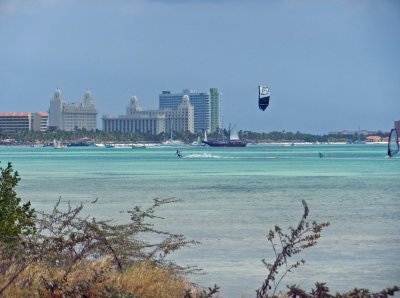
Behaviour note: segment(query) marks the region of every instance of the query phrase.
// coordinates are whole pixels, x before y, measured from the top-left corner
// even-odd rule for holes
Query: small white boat
[[[65,145],[62,145],[61,142],[54,139],[53,141],[53,145],[54,149],[64,149],[65,147]]]

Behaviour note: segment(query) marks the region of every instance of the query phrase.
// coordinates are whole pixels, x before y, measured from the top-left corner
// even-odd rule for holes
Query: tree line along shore
[[[157,143],[161,143],[170,139],[172,135],[174,140],[178,140],[188,144],[203,138],[203,133],[194,134],[187,132],[184,133],[172,132],[172,134],[163,133],[157,135],[137,133],[122,133],[118,132],[108,133],[98,130],[94,131],[80,130],[70,132],[64,131],[52,131],[40,132],[24,131],[8,133],[0,131],[0,145],[24,145],[28,146],[33,145],[40,145],[44,146],[52,144],[54,140],[60,141],[66,144],[87,145],[92,145],[96,143],[111,143],[115,142],[126,143],[143,143],[148,142]],[[365,141],[368,135],[360,134],[330,134],[320,135],[297,132],[296,133],[283,131],[264,132],[238,131],[239,138],[249,143],[291,143],[295,142],[302,143],[349,143]],[[212,133],[208,135],[208,139],[215,139],[228,137],[229,133],[227,130],[223,130],[219,133]],[[373,134],[383,138],[388,137],[388,133],[380,132]]]

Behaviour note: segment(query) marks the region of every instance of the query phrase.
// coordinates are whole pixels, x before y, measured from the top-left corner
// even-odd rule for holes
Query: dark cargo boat
[[[246,142],[238,140],[231,140],[229,141],[202,141],[203,143],[208,145],[212,147],[244,147],[248,144]]]
[[[229,140],[216,140],[214,141],[202,140],[202,143],[206,144],[212,147],[245,147],[247,144],[247,142],[240,140],[237,133],[235,131],[231,130],[230,131],[230,135]]]

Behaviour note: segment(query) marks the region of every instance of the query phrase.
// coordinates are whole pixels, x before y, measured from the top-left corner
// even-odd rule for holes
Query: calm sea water
[[[99,198],[96,205],[88,204],[88,213],[99,218],[113,218],[117,222],[128,220],[127,215],[120,212],[137,205],[148,207],[154,198],[176,197],[184,201],[163,207],[158,214],[166,219],[158,224],[168,231],[184,234],[187,238],[198,240],[201,244],[178,252],[171,257],[181,265],[196,265],[204,269],[205,274],[189,277],[204,286],[220,285],[224,297],[254,296],[256,289],[260,287],[266,275],[266,270],[260,259],[272,260],[272,252],[266,238],[267,232],[277,224],[286,229],[297,224],[303,212],[301,200],[305,198],[310,208],[310,220],[328,221],[332,224],[325,230],[318,245],[305,251],[301,256],[307,263],[285,279],[284,284],[300,284],[308,290],[317,282],[327,282],[332,291],[350,290],[354,287],[366,287],[376,291],[400,282],[400,158],[386,159],[384,145],[303,145],[286,147],[269,145],[243,148],[224,148],[180,147],[185,158],[176,158],[176,147],[159,147],[142,149],[72,148],[57,150],[52,148],[0,147],[0,158],[3,168],[10,160],[22,178],[17,192],[24,202],[30,200],[36,209],[48,211],[60,196],[66,201],[77,204]],[[319,158],[318,152],[324,153],[324,158]]]

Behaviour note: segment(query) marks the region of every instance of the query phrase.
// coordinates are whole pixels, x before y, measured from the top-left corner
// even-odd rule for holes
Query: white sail
[[[61,142],[54,139],[53,142],[53,147],[56,149],[63,149],[64,147],[65,146],[61,144]]]
[[[239,140],[239,136],[237,132],[236,131],[232,129],[230,132],[230,140]]]
[[[390,131],[388,143],[388,156],[391,157],[398,153],[400,150],[398,135],[398,133],[396,129],[395,128]]]

